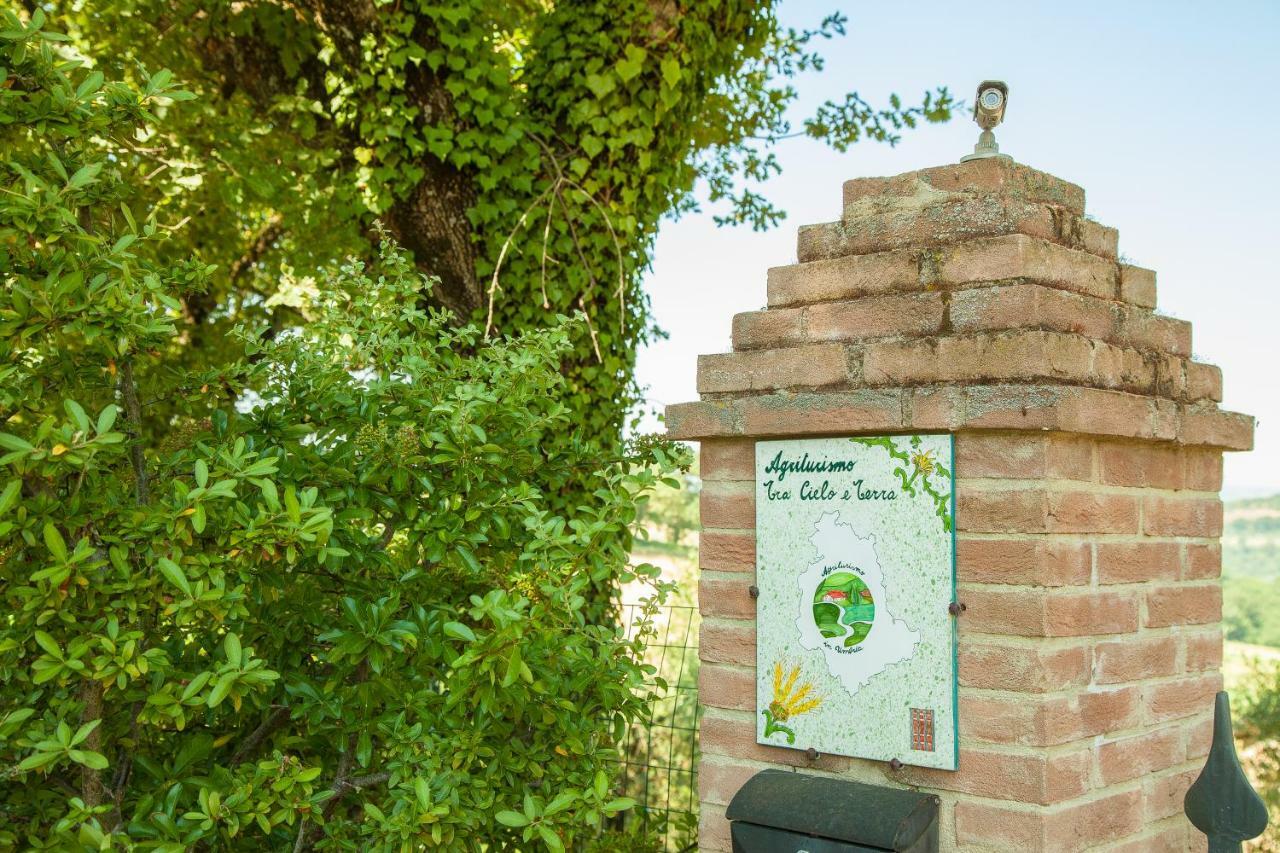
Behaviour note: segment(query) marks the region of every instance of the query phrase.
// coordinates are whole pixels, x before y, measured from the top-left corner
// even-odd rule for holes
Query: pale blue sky
[[[1280,190],[1280,116],[1273,103],[1280,80],[1280,2],[986,2],[783,3],[783,19],[794,26],[812,25],[837,7],[849,16],[849,35],[826,45],[827,67],[798,81],[803,108],[854,88],[874,104],[896,90],[909,102],[939,83],[970,102],[979,79],[1004,78],[1011,88],[1006,122],[996,133],[1002,149],[1016,160],[1084,186],[1089,214],[1120,231],[1120,250],[1131,261],[1158,270],[1159,311],[1193,321],[1195,357],[1223,367],[1226,408],[1255,415],[1259,421],[1254,452],[1227,456],[1226,497],[1280,492],[1280,384],[1277,380],[1280,242],[1276,227]],[[715,228],[709,212],[663,224],[646,284],[658,322],[671,336],[640,353],[638,373],[654,406],[694,399],[697,354],[729,350],[732,314],[764,306],[766,268],[795,261],[795,230],[802,224],[839,219],[841,182],[851,177],[892,174],[954,161],[971,150],[979,130],[966,115],[949,123],[908,132],[896,148],[866,143],[839,155],[802,138],[781,143],[783,174],[766,185],[766,192],[789,212],[788,220],[769,233]]]

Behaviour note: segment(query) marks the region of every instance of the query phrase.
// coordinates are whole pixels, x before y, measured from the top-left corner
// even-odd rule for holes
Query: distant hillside
[[[1224,509],[1223,556],[1224,626],[1228,640],[1280,647],[1280,494],[1273,497],[1226,502]]]
[[[1224,510],[1223,557],[1223,574],[1232,577],[1280,578],[1280,494],[1270,497],[1226,502]]]

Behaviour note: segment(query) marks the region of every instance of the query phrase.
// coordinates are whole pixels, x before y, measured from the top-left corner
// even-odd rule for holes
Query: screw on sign
[[[1203,771],[1187,792],[1184,801],[1184,810],[1193,825],[1208,837],[1210,853],[1241,853],[1241,842],[1259,836],[1268,824],[1268,813],[1264,802],[1252,788],[1238,761],[1233,737],[1228,694],[1222,690],[1216,697],[1212,745]]]

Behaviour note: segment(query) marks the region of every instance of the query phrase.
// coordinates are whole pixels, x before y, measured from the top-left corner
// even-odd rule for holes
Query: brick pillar
[[[935,792],[942,798],[943,850],[1184,850],[1204,847],[1181,813],[1182,797],[1208,750],[1214,692],[1221,687],[1220,559],[1222,451],[1250,448],[1253,419],[1220,410],[1221,371],[1191,359],[1191,324],[1155,313],[1155,273],[1117,261],[1117,231],[1085,218],[1083,189],[1045,174],[998,159],[845,183],[843,220],[800,229],[797,264],[768,270],[768,308],[733,318],[733,353],[702,356],[697,369],[701,401],[668,407],[669,434],[702,444],[701,749],[702,850],[729,850],[724,807],[743,782],[760,769],[777,766]],[[941,431],[956,433],[957,578],[966,611],[959,628],[960,770],[949,772],[806,754],[755,743],[754,519],[753,446],[756,438]]]

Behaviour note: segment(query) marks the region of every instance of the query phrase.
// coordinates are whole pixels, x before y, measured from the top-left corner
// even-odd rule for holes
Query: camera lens
[[[999,108],[1003,101],[1003,97],[999,90],[995,89],[987,89],[981,94],[980,101],[983,108],[989,110],[994,110]]]

